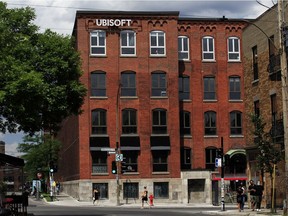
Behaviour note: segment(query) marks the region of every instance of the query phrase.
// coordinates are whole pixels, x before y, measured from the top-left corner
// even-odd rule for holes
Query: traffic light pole
[[[221,147],[222,151],[221,156],[221,211],[225,211],[225,188],[224,173],[225,169],[224,164],[224,150],[223,137],[221,137]]]

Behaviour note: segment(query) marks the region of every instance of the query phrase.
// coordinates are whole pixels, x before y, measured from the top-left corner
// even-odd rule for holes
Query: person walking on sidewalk
[[[144,189],[141,196],[142,205],[141,208],[144,208],[144,202],[148,203],[146,204],[149,205],[148,202],[148,191],[146,186],[144,186]]]
[[[99,196],[99,192],[97,188],[95,188],[93,192],[93,205],[95,205],[95,201],[97,205],[98,204]]]
[[[250,199],[252,211],[256,210],[255,209],[255,206],[258,201],[258,196],[256,194],[256,185],[255,185],[253,180],[250,180],[250,184],[248,188],[248,192],[250,193]]]
[[[256,207],[256,211],[261,211],[261,205],[263,194],[264,187],[261,185],[260,181],[258,181],[256,187],[256,192],[257,200]]]
[[[240,184],[237,189],[237,200],[238,208],[239,212],[244,211],[244,202],[245,204],[244,197],[244,190],[242,186]]]

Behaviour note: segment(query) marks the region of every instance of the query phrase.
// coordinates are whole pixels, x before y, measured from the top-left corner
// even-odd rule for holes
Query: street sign
[[[123,161],[123,154],[116,154],[115,159],[117,161]]]
[[[101,151],[106,151],[111,152],[115,151],[115,148],[101,148]]]
[[[109,151],[108,154],[115,154],[117,152],[113,151]]]
[[[222,162],[221,158],[215,158],[215,167],[221,167],[222,166]]]

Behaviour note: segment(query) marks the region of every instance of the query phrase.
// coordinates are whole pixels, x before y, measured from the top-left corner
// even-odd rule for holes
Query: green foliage
[[[79,81],[82,74],[80,55],[74,48],[73,39],[67,36],[60,35],[47,29],[43,34],[38,32],[38,27],[32,23],[35,18],[35,13],[33,9],[29,8],[7,9],[5,3],[0,2],[0,104],[0,131],[4,133],[7,131],[11,132],[22,131],[26,133],[32,134],[43,129],[48,130],[52,133],[56,133],[62,120],[71,114],[78,115],[86,94],[85,86]]]
[[[259,153],[257,157],[257,162],[258,168],[265,171],[265,172],[269,172],[272,177],[273,169],[273,165],[278,163],[279,162],[283,159],[283,154],[280,149],[276,148],[275,144],[272,141],[271,135],[268,133],[266,133],[264,129],[266,124],[262,122],[264,121],[260,117],[256,115],[251,115],[251,119],[255,126],[254,135],[256,137],[254,142],[257,146],[259,150]]]
[[[45,173],[49,173],[49,162],[52,161],[56,164],[57,164],[58,158],[58,153],[61,147],[61,143],[49,135],[42,136],[38,135],[33,135],[35,136],[25,136],[23,140],[23,143],[19,144],[17,148],[18,151],[23,153],[25,154],[21,157],[25,160],[25,164],[24,169],[25,171],[28,175],[29,180],[35,179],[36,175],[36,173],[40,170]]]

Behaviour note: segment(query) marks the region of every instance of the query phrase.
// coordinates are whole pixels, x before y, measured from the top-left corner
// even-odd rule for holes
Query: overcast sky
[[[205,18],[215,18],[225,16],[228,18],[256,18],[274,4],[277,3],[277,0],[251,0],[242,0],[238,1],[234,0],[223,0],[221,1],[213,0],[208,1],[204,0],[199,1],[193,0],[129,0],[49,0],[4,0],[7,4],[8,8],[21,7],[29,6],[35,9],[37,18],[36,18],[35,22],[40,28],[41,33],[46,29],[50,29],[60,34],[69,35],[72,33],[72,29],[74,25],[76,10],[86,10],[107,11],[111,10],[120,11],[180,11],[180,17]],[[23,134],[6,135],[0,134],[0,140],[3,140],[6,144],[6,154],[15,156],[19,155],[16,150],[18,143],[22,141]]]
[[[179,11],[182,17],[212,18],[225,16],[228,18],[255,18],[277,2],[277,0],[230,0],[221,0],[223,1],[213,0],[208,1],[206,0],[157,0],[96,0],[4,0],[8,5],[9,8],[14,7],[23,7],[28,6],[35,8],[37,16],[35,22],[41,29],[43,31],[48,28],[61,34],[71,34],[75,18],[75,14],[77,10],[93,10],[104,11],[110,10],[123,11]]]

